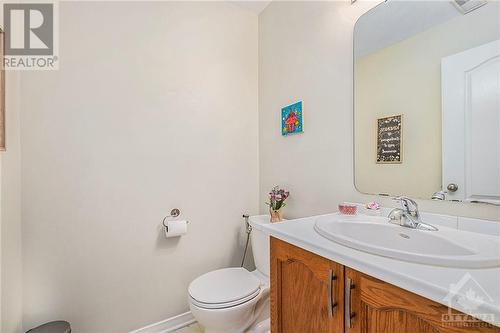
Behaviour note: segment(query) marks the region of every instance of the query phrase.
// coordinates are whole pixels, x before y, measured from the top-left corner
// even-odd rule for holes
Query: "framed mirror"
[[[415,198],[500,204],[500,2],[496,1],[388,1],[377,6],[362,16],[354,27],[354,171],[356,188],[363,193],[389,195],[407,195]]]

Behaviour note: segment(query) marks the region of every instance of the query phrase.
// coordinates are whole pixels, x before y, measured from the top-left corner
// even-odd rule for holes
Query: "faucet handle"
[[[410,198],[403,196],[399,196],[392,199],[401,203],[401,206],[408,212],[418,212],[418,206],[417,202]]]

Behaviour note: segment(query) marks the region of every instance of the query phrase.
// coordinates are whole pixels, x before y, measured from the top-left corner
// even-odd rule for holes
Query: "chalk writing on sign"
[[[402,114],[393,116],[377,119],[377,152],[376,163],[402,163]]]

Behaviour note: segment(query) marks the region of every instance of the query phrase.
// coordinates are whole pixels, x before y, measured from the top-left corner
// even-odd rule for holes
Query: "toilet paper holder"
[[[176,218],[180,216],[181,212],[179,209],[175,208],[171,210],[170,215],[165,216],[163,219],[162,223],[166,231],[167,232],[168,232],[168,228],[167,219],[170,218]],[[188,223],[189,225],[189,221],[185,221]]]

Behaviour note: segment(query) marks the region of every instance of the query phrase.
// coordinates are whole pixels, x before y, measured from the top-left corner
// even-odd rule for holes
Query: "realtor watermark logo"
[[[484,311],[480,311],[481,306],[486,302],[493,302],[492,298],[476,280],[467,272],[457,283],[451,284],[447,296],[443,299],[448,305],[448,312],[442,315],[442,323],[444,326],[467,327],[493,327],[490,323],[495,322],[495,315],[491,313],[484,313]],[[458,313],[455,309],[462,309],[464,313]]]
[[[2,6],[3,13],[5,54],[4,59],[4,68],[8,70],[53,70],[58,69],[58,10],[56,2],[31,2],[11,3],[5,2]]]

